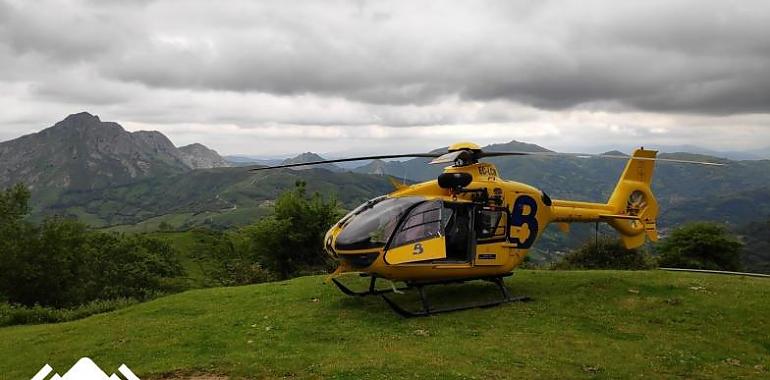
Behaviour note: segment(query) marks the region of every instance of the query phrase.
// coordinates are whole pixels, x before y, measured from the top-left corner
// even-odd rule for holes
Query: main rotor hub
[[[457,167],[466,166],[477,163],[482,153],[481,149],[477,144],[470,142],[458,142],[448,147],[448,152],[436,158],[429,163],[433,164],[448,163],[453,163],[453,166]]]
[[[476,152],[481,152],[481,147],[478,145],[474,143],[470,142],[459,142],[449,146],[448,151],[449,153],[457,151],[466,150]]]

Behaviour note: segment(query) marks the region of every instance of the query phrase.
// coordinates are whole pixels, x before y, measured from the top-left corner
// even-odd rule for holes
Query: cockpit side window
[[[429,201],[421,204],[413,208],[398,228],[398,232],[394,236],[392,241],[389,247],[397,247],[436,237],[441,235],[442,227],[442,203],[437,201]]]
[[[490,240],[495,240],[506,237],[506,212],[499,210],[478,210],[476,216],[476,236],[479,241]]]
[[[336,240],[335,245],[338,250],[357,250],[383,247],[390,238],[394,230],[406,211],[416,204],[425,200],[421,197],[396,197],[392,198],[376,199],[365,204],[358,208],[347,217],[342,220],[342,230]]]

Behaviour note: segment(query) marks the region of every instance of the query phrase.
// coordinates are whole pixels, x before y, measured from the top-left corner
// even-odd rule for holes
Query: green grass
[[[514,293],[531,295],[534,301],[410,320],[398,318],[377,298],[355,299],[344,296],[318,276],[243,287],[194,290],[81,320],[58,324],[0,328],[0,379],[30,378],[46,361],[59,371],[69,368],[79,357],[89,356],[110,372],[124,362],[145,380],[171,373],[215,373],[240,378],[425,378],[430,379],[463,378],[491,379],[500,378],[767,378],[770,374],[770,280],[748,278],[662,272],[572,271],[519,271],[507,282]],[[473,283],[462,286],[436,287],[432,294],[458,300],[495,290],[490,284]]]

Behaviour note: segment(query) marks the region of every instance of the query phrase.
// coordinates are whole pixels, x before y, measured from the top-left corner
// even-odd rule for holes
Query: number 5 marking
[[[538,222],[536,218],[537,210],[537,203],[532,197],[525,195],[521,195],[516,200],[514,204],[510,220],[510,225],[513,227],[521,227],[526,224],[528,226],[529,234],[527,238],[522,242],[518,236],[511,236],[510,238],[512,242],[517,244],[517,247],[526,249],[531,247],[537,237],[538,229]],[[528,206],[528,213],[524,214],[525,206]]]
[[[422,254],[424,251],[423,247],[421,243],[416,243],[413,248],[413,254],[416,255]]]

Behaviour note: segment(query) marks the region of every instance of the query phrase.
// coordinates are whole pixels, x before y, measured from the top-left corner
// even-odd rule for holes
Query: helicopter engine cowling
[[[438,178],[438,183],[441,188],[450,189],[457,189],[466,187],[473,181],[473,177],[471,174],[464,172],[452,172],[448,173],[442,173]]]

